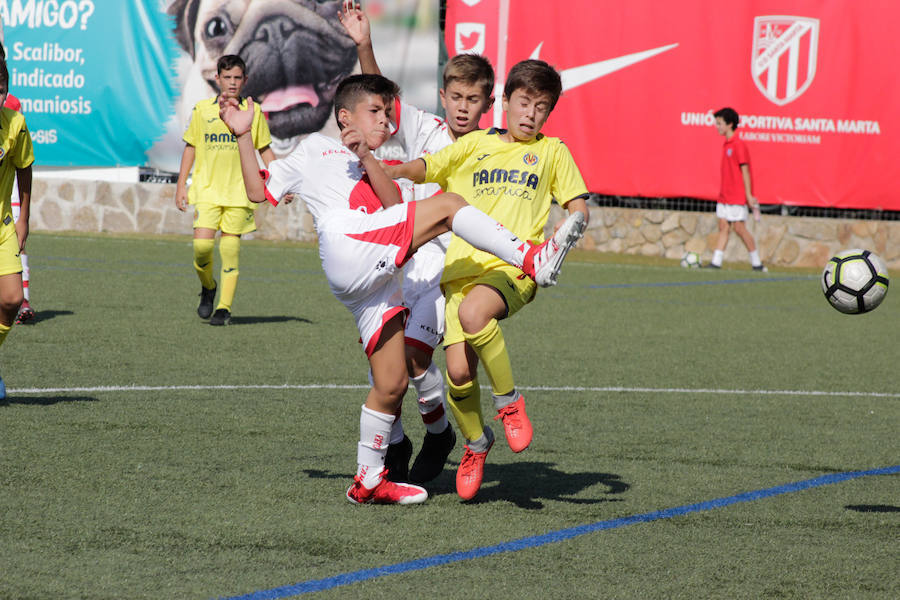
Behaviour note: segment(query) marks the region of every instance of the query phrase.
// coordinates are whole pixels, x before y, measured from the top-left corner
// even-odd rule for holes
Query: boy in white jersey
[[[252,100],[244,110],[233,100],[223,104],[220,115],[237,138],[246,193],[251,202],[278,201],[290,195],[302,197],[314,219],[323,269],[332,292],[354,315],[374,380],[361,411],[356,476],[346,495],[352,503],[421,503],[428,497],[425,489],[415,485],[391,482],[384,474],[384,462],[392,425],[409,383],[404,358],[404,322],[407,311],[400,301],[400,269],[419,247],[448,230],[518,267],[535,279],[551,277],[556,255],[549,244],[527,244],[456,194],[443,194],[423,200],[403,203],[398,186],[388,177],[371,151],[386,141],[391,133],[386,110],[399,91],[394,83],[379,75],[354,75],[339,83],[335,97],[335,113],[341,132],[341,142],[316,133],[307,137],[286,158],[273,161],[260,178],[251,139]]]
[[[445,304],[440,284],[450,234],[446,233],[421,247],[403,269],[403,302],[409,309],[405,335],[407,369],[417,396],[417,406],[426,429],[424,441],[410,470],[409,465],[413,445],[404,433],[400,414],[394,422],[386,462],[393,480],[424,484],[438,476],[455,444],[455,434],[446,416],[442,374],[432,360],[434,350],[443,340]],[[494,71],[488,59],[480,55],[463,54],[450,58],[443,71],[443,87],[438,91],[447,120],[396,100],[388,113],[395,127],[390,139],[375,151],[376,157],[383,160],[405,162],[440,150],[478,127],[480,118],[493,104]],[[345,0],[338,18],[357,47],[361,71],[365,73],[382,74],[374,57],[369,20],[355,0]],[[441,191],[437,184],[413,185],[413,198],[427,198]],[[400,180],[404,186],[408,180]]]
[[[475,206],[505,223],[509,230],[524,239],[541,241],[553,197],[571,213],[549,241],[560,263],[581,236],[588,220],[587,189],[570,153],[561,140],[540,134],[562,91],[561,78],[554,68],[542,61],[528,60],[516,64],[509,72],[502,99],[508,128],[473,132],[442,151],[402,165],[385,167],[390,176],[438,183],[447,191],[461,193]],[[510,449],[518,453],[528,448],[534,433],[524,407],[524,398],[514,385],[510,359],[498,321],[513,315],[535,297],[535,283],[520,272],[454,237],[449,247],[442,282],[447,304],[445,343],[447,363],[448,403],[467,442],[456,478],[457,493],[465,500],[472,499],[480,487],[486,457],[494,442],[493,430],[485,426],[480,406],[480,391],[476,376],[479,361],[489,376],[497,419],[501,419]],[[537,280],[538,285],[554,285],[556,275],[546,281]]]

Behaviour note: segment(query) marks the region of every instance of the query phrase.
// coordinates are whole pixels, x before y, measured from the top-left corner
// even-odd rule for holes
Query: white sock
[[[419,376],[411,378],[411,382],[416,390],[418,399],[418,408],[427,432],[435,434],[441,433],[447,428],[448,424],[444,402],[444,379],[439,368],[432,362],[426,371]]]
[[[24,299],[26,302],[30,302],[29,284],[30,272],[28,264],[28,257],[26,253],[22,252],[20,256],[22,267],[22,273],[23,287]]]
[[[753,250],[750,254],[751,265],[755,267],[755,266],[759,266],[762,264],[761,261],[758,250]]]
[[[360,440],[358,444],[358,468],[357,475],[361,476],[363,485],[368,488],[374,487],[381,479],[381,473],[384,468],[384,463],[391,432],[391,427],[395,419],[394,415],[377,412],[362,406],[360,421]]]
[[[722,265],[724,255],[724,251],[720,250],[714,250],[713,256],[711,261],[713,265],[720,266]]]
[[[401,415],[397,415],[391,427],[390,440],[390,444],[397,444],[403,441],[404,436],[404,432]]]
[[[479,249],[493,254],[502,260],[516,267],[521,268],[529,245],[487,214],[470,205],[466,205],[455,214],[452,221],[452,231],[473,246]]]

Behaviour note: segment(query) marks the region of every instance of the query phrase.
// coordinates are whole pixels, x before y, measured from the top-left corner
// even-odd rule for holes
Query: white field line
[[[663,388],[615,386],[605,387],[577,386],[518,386],[524,391],[619,393],[709,394],[714,395],[777,395],[823,397],[845,397],[900,398],[900,392],[883,392],[792,390],[689,388]],[[283,384],[277,385],[260,384],[256,385],[199,385],[145,386],[138,385],[120,386],[67,387],[45,388],[30,388],[8,389],[8,395],[25,394],[58,394],[95,392],[170,391],[219,390],[228,391],[269,389],[274,390],[347,390],[368,389],[369,385],[355,384]],[[490,389],[486,385],[481,389]]]

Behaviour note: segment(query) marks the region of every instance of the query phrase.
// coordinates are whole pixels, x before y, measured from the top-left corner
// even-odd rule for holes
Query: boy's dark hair
[[[732,108],[726,107],[719,110],[714,113],[714,118],[722,118],[724,122],[731,125],[733,130],[737,130],[739,123],[739,114]]]
[[[551,110],[554,108],[562,92],[561,78],[558,72],[546,62],[540,60],[528,59],[517,63],[510,69],[504,89],[504,95],[508,100],[514,91],[522,89],[530,93],[545,93],[551,96]]]
[[[0,85],[8,91],[9,85],[9,74],[7,65],[5,59],[0,59]]]
[[[221,74],[223,71],[231,69],[235,67],[240,67],[243,73],[246,75],[247,71],[245,63],[240,56],[231,54],[233,55],[224,55],[219,58],[217,62],[217,74]]]
[[[341,81],[336,89],[334,101],[334,113],[337,120],[340,109],[352,110],[366,95],[377,95],[388,105],[401,93],[398,85],[389,79],[380,75],[370,74],[356,74],[348,77]],[[338,124],[341,129],[343,128],[338,119]]]
[[[488,58],[477,54],[458,54],[450,59],[444,67],[442,77],[445,91],[451,82],[458,81],[465,84],[480,86],[486,98],[490,98],[493,93],[495,78],[494,70]]]

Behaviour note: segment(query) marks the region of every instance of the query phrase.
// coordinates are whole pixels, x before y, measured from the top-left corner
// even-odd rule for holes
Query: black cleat
[[[227,309],[221,308],[217,309],[210,319],[209,324],[215,326],[222,326],[230,324],[231,316],[231,312]]]
[[[709,263],[701,266],[703,267],[701,268],[710,269],[721,269],[721,266],[713,264],[714,263]]]
[[[408,437],[404,435],[403,440],[396,444],[389,444],[385,458],[385,468],[387,472],[386,478],[390,481],[396,483],[409,483],[409,461],[412,455],[412,443]]]
[[[456,435],[449,423],[444,432],[437,434],[427,432],[421,449],[414,461],[410,473],[410,482],[424,483],[433,480],[442,472],[445,463],[456,442]]]
[[[197,311],[198,316],[203,319],[208,319],[213,312],[213,305],[218,286],[214,286],[211,290],[201,286],[201,291],[199,295],[201,299]]]
[[[759,265],[751,267],[754,271],[761,272],[768,272],[768,270],[766,266],[761,264]]]

